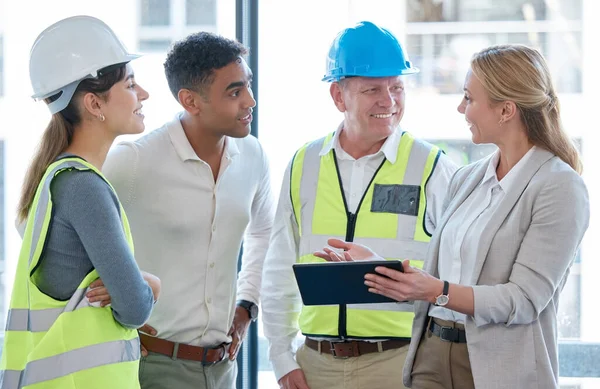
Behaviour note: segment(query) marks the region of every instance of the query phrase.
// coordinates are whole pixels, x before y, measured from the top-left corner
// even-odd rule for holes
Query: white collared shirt
[[[477,259],[476,255],[481,233],[486,227],[492,216],[495,209],[510,190],[523,167],[534,150],[534,145],[502,179],[498,181],[496,171],[501,153],[498,149],[490,160],[484,177],[479,185],[459,207],[449,220],[441,232],[441,238],[438,265],[439,278],[455,284],[467,285],[472,276]],[[442,319],[461,323],[465,323],[465,315],[442,307],[431,305],[429,315]]]
[[[258,141],[252,135],[239,139],[227,138],[218,176],[216,183],[210,165],[197,157],[184,132],[179,115],[172,121],[133,142],[122,142],[111,150],[102,170],[117,191],[129,220],[135,245],[135,257],[141,269],[158,276],[162,283],[161,294],[148,323],[158,331],[158,337],[177,342],[201,346],[212,346],[231,341],[228,334],[233,318],[236,299],[242,299],[258,303],[263,263],[268,244],[272,223],[274,205],[271,193],[268,161]],[[244,242],[243,266],[238,278],[237,269],[238,255],[243,238]]]
[[[299,367],[294,358],[293,342],[299,330],[298,323],[298,316],[301,310],[301,299],[292,268],[297,259],[299,236],[290,198],[290,165],[288,165],[283,180],[271,241],[264,268],[262,296],[262,315],[264,332],[270,343],[269,355],[277,380],[289,372]],[[337,157],[338,166],[349,211],[355,212],[362,197],[375,173],[386,157],[393,164],[396,160],[401,134],[400,129],[388,137],[378,152],[356,160],[343,150],[339,142],[340,127],[328,144],[324,145],[321,156],[334,149]],[[451,178],[457,167],[448,157],[442,155],[439,160],[425,190],[427,199],[426,224],[428,231],[432,232],[440,219],[444,198]]]

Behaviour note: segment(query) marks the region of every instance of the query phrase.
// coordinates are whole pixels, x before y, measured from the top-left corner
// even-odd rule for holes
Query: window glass
[[[141,0],[141,24],[144,26],[165,26],[170,24],[170,0]]]
[[[186,0],[186,23],[188,26],[205,25],[211,25],[216,23],[216,0]]]

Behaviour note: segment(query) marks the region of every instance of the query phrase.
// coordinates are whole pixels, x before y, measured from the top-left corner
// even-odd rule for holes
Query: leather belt
[[[430,318],[429,331],[434,335],[438,337],[444,341],[456,343],[467,343],[466,332],[464,329],[456,328],[450,326],[446,326],[440,325],[435,322],[433,318]]]
[[[305,338],[305,345],[309,348],[322,353],[330,353],[334,356],[332,357],[346,359],[344,358],[357,357],[366,354],[377,352],[381,352],[393,349],[397,349],[406,346],[410,344],[410,340],[390,340],[377,342],[355,341],[343,341],[335,342],[329,341],[317,341],[309,338]]]
[[[216,364],[224,360],[227,355],[227,344],[224,343],[216,348],[209,348],[177,343],[155,337],[149,336],[140,332],[139,334],[141,343],[147,351],[166,355],[175,359],[183,359],[201,362],[204,366]]]

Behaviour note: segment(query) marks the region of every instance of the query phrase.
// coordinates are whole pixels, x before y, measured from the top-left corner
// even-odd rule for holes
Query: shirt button
[[[210,262],[210,268],[214,268],[214,264],[215,265],[213,261],[211,264]]]
[[[207,299],[208,304],[209,303],[210,304],[212,300],[209,296]]]
[[[212,231],[215,232],[216,230],[216,225],[213,225],[212,227]]]

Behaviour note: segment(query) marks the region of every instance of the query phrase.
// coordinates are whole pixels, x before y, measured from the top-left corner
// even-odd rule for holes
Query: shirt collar
[[[486,172],[483,179],[482,183],[486,183],[490,180],[494,180],[494,183],[498,183],[496,171],[496,169],[498,165],[500,155],[500,151],[496,150],[489,161]]]
[[[374,156],[382,152],[386,159],[392,164],[396,162],[399,144],[401,139],[402,131],[398,128],[387,138],[378,152],[371,155]],[[343,130],[343,121],[338,127],[333,136],[329,141],[325,143],[320,153],[320,157],[329,153],[332,149],[335,150],[337,156],[342,159],[349,159],[353,160],[355,159],[343,150],[340,144],[339,139],[340,134]]]
[[[179,112],[172,121],[167,124],[168,132],[173,146],[182,161],[193,160],[201,161],[200,159],[196,154],[185,134],[184,130],[181,124],[181,119],[183,112]],[[240,153],[235,140],[229,137],[225,137],[225,143],[224,156],[229,159]]]
[[[484,183],[491,179],[500,186],[505,193],[509,192],[517,179],[520,172],[524,167],[536,148],[534,145],[499,182],[497,178],[496,168],[497,168],[500,156],[500,150],[497,150],[493,155],[489,162],[487,170],[483,180]]]

